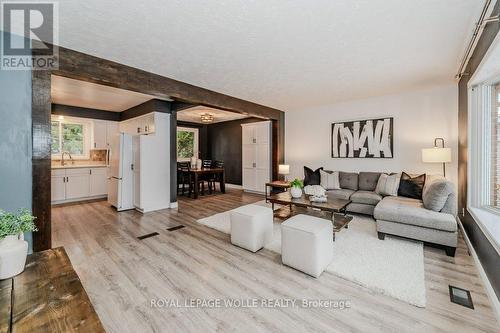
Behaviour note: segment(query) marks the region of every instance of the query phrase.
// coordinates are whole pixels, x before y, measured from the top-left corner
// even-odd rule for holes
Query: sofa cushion
[[[378,181],[375,191],[378,194],[384,196],[397,196],[401,174],[393,174],[389,175],[385,174],[381,174]]]
[[[426,178],[425,174],[413,177],[404,172],[402,172],[399,185],[398,192],[398,196],[400,196],[417,199],[422,199],[422,193],[424,186]]]
[[[359,190],[368,191],[374,191],[377,185],[379,177],[380,177],[381,173],[373,172],[361,172],[359,173],[358,182],[358,186]]]
[[[317,169],[313,171],[313,170],[305,166],[304,167],[304,186],[311,185],[320,185],[320,172],[323,168],[322,167]]]
[[[340,199],[349,200],[351,196],[355,191],[354,190],[346,189],[341,189],[339,190],[331,190],[326,192],[326,193],[329,198]]]
[[[378,194],[372,191],[364,191],[360,190],[358,191],[357,191],[351,195],[350,199],[353,203],[357,203],[373,205],[377,205],[382,199],[382,197]]]
[[[347,189],[354,190],[354,191],[358,190],[358,174],[356,173],[339,172],[339,177],[340,187],[343,189]]]
[[[435,211],[440,212],[443,208],[450,194],[454,193],[454,187],[452,183],[445,180],[436,180],[429,186],[426,189],[423,193],[423,203],[425,208]]]
[[[337,171],[331,172],[327,172],[323,170],[320,170],[320,174],[321,184],[320,184],[324,189],[329,190],[340,189],[339,177],[339,173]]]
[[[401,197],[394,197],[386,197],[375,207],[374,214],[375,219],[411,225],[445,231],[452,232],[457,232],[457,223],[455,217],[450,214],[437,212],[424,208],[421,200]]]

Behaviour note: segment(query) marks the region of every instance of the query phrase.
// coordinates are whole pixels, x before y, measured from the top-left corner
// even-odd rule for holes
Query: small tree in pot
[[[303,182],[302,180],[296,178],[290,183],[291,189],[290,188],[290,193],[293,198],[300,198],[302,195],[302,188],[304,187]]]
[[[36,227],[34,223],[35,217],[31,215],[27,209],[22,209],[15,213],[5,212],[4,210],[0,210],[0,280],[9,278],[18,274],[24,270],[28,248],[28,243],[24,239],[24,232],[37,231]]]

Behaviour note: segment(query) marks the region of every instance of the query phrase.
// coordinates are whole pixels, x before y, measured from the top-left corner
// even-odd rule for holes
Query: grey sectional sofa
[[[328,197],[352,200],[346,209],[350,212],[372,215],[375,219],[379,239],[383,240],[386,234],[419,240],[431,244],[437,245],[444,248],[448,256],[454,256],[457,244],[458,230],[456,216],[456,194],[454,190],[449,193],[443,193],[445,197],[439,199],[446,203],[440,211],[436,211],[425,208],[422,200],[393,196],[382,197],[374,191],[381,173],[371,172],[350,173],[346,172],[339,172],[340,189],[327,191]],[[450,182],[438,177],[428,177],[424,186],[423,193],[424,199],[428,194],[428,190],[431,184],[436,181],[443,182]],[[452,183],[448,188],[453,188]]]

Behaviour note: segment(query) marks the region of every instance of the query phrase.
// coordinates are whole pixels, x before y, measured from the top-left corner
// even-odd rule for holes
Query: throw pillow
[[[422,193],[426,178],[425,174],[420,175],[412,178],[411,176],[404,172],[403,172],[401,176],[398,192],[398,196],[406,197],[411,198],[418,199],[422,199]]]
[[[340,189],[339,174],[338,170],[331,173],[325,172],[324,170],[320,170],[320,185],[326,190],[331,190]]]
[[[321,167],[314,171],[313,170],[309,168],[304,166],[304,177],[305,175],[304,182],[304,186],[311,185],[320,185],[321,181],[320,172],[323,168]]]
[[[425,208],[438,212],[439,212],[443,209],[450,194],[454,192],[453,184],[445,180],[436,180],[427,188],[423,195],[423,203]]]
[[[375,191],[378,194],[382,196],[397,196],[398,194],[398,190],[401,176],[402,175],[398,173],[396,174],[390,174],[392,175],[385,174],[381,174],[377,183],[377,185]]]

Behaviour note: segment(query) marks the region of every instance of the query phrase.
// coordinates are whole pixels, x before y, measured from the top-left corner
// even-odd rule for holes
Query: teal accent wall
[[[32,156],[31,101],[32,97],[31,76],[31,70],[8,71],[0,70],[0,208],[9,211],[14,211],[20,208],[32,209],[32,165],[31,160]],[[32,251],[32,237],[31,233],[24,236],[28,240],[30,254]]]

